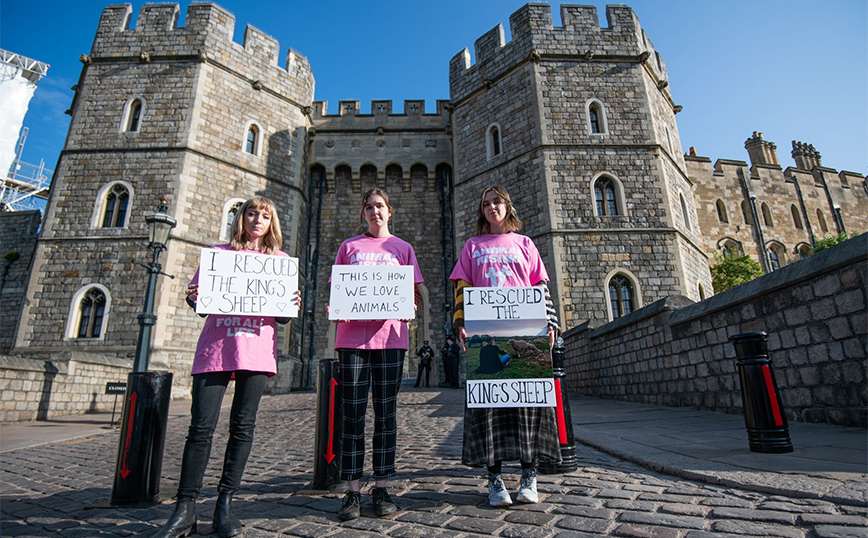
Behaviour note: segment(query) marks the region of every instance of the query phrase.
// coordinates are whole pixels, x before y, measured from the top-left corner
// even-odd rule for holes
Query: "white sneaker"
[[[489,501],[490,506],[496,507],[512,505],[512,500],[508,492],[505,487],[501,474],[494,474],[488,473]]]
[[[517,501],[523,503],[538,503],[539,499],[537,489],[537,483],[536,478],[537,474],[535,469],[523,469],[520,481],[520,487],[517,498]]]

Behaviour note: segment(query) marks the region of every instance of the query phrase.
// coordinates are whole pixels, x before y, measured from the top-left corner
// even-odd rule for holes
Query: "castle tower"
[[[510,192],[527,235],[534,239],[548,267],[552,290],[568,329],[589,320],[595,326],[664,297],[679,294],[697,300],[712,293],[711,281],[697,220],[693,191],[686,175],[675,116],[680,109],[672,100],[665,66],[628,6],[607,6],[608,28],[600,28],[594,6],[562,6],[563,27],[553,27],[549,5],[528,4],[510,16],[512,39],[506,44],[500,24],[475,42],[476,63],[472,66],[466,49],[453,58],[450,65],[450,89],[453,106],[456,243],[458,249],[474,230],[478,197],[485,186],[502,183]]]
[[[274,199],[281,213],[285,252],[297,257],[307,232],[306,135],[314,82],[307,60],[290,49],[283,68],[278,65],[279,45],[274,39],[248,25],[242,46],[233,42],[234,16],[214,4],[190,4],[184,28],[178,27],[179,5],[149,5],[141,8],[133,29],[130,5],[109,6],[103,11],[90,54],[80,56],[83,66],[70,112],[72,117],[67,141],[58,163],[13,353],[87,352],[132,363],[146,283],[145,272],[132,263],[147,259],[145,214],[155,211],[160,198],[169,198],[170,213],[177,221],[162,259],[164,271],[177,278],[160,277],[156,297],[157,323],[153,331],[151,369],[174,371],[176,387],[188,390],[190,365],[202,322],[184,303],[184,290],[197,267],[200,248],[227,242],[226,225],[236,204],[256,194]],[[282,336],[277,353],[285,359],[298,356],[297,323],[292,323]]]

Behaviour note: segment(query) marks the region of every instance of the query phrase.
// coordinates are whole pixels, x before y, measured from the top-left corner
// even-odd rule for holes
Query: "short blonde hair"
[[[259,196],[255,196],[243,203],[236,213],[230,229],[230,242],[233,249],[238,250],[251,250],[249,241],[245,236],[243,225],[245,213],[251,208],[259,210],[265,210],[271,217],[269,228],[262,240],[259,251],[274,255],[281,249],[283,240],[277,208],[273,201],[267,198]]]
[[[522,222],[517,216],[516,211],[506,188],[500,185],[490,186],[483,190],[478,206],[477,235],[482,235],[490,233],[490,226],[484,214],[483,205],[486,196],[488,192],[493,191],[498,197],[504,201],[507,207],[507,216],[506,225],[508,231],[519,231],[522,227]]]

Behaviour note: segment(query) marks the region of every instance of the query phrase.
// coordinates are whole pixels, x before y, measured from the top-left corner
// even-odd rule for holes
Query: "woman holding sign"
[[[373,468],[375,484],[371,491],[374,512],[378,516],[389,515],[397,510],[386,489],[386,480],[395,475],[395,461],[397,432],[396,405],[403,372],[403,361],[409,346],[407,320],[391,319],[380,319],[371,321],[337,321],[335,347],[339,357],[343,416],[341,478],[349,483],[338,517],[343,520],[359,518],[361,505],[360,482],[363,472],[365,449],[365,420],[369,384],[372,392],[375,417],[373,444]],[[358,230],[367,223],[367,232],[344,241],[338,251],[334,265],[395,265],[412,266],[414,287],[423,281],[412,246],[389,232],[389,221],[394,211],[384,190],[374,188],[364,193]]]
[[[210,455],[212,438],[218,419],[223,397],[230,379],[235,379],[235,391],[230,413],[229,433],[213,522],[214,528],[221,538],[240,535],[243,525],[230,511],[233,494],[237,491],[251,450],[258,407],[267,379],[276,373],[276,323],[286,324],[290,318],[214,314],[208,316],[199,339],[193,362],[191,420],[183,455],[176,507],[166,524],[155,536],[159,538],[173,538],[187,536],[195,532],[196,522],[195,501],[202,486],[205,469]],[[237,212],[231,227],[229,244],[214,246],[218,250],[228,250],[286,256],[281,250],[282,238],[277,209],[271,200],[257,196],[246,201]],[[199,269],[186,290],[188,304],[195,308],[199,292]],[[295,299],[300,305],[300,292],[296,292]]]
[[[506,189],[500,185],[483,190],[477,213],[477,234],[466,242],[450,278],[456,285],[456,304],[453,324],[456,329],[463,349],[467,335],[464,326],[464,307],[463,288],[468,287],[517,287],[542,286],[546,288],[545,292],[550,341],[553,342],[558,323],[547,289],[548,276],[540,254],[530,238],[516,233],[522,226]],[[527,503],[538,503],[536,480],[539,457],[545,457],[557,461],[561,459],[555,412],[551,407],[493,408],[465,408],[463,463],[475,467],[487,466],[488,472],[489,502],[491,506],[508,506],[513,502],[505,487],[501,472],[503,460],[520,460],[522,471],[517,501]]]

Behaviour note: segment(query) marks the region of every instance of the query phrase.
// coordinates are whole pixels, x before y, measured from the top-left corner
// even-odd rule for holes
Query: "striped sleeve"
[[[548,325],[550,327],[554,330],[556,334],[561,331],[557,312],[554,307],[549,288],[546,282],[539,284],[544,288],[545,296],[546,313]]]
[[[462,280],[457,280],[455,283],[455,304],[453,316],[453,331],[457,334],[460,328],[464,327],[464,288],[470,286],[469,282]]]

